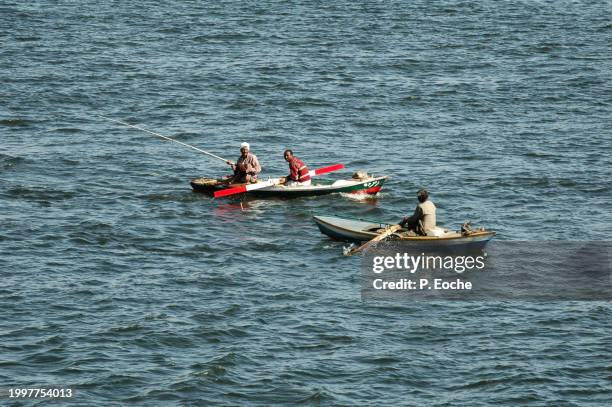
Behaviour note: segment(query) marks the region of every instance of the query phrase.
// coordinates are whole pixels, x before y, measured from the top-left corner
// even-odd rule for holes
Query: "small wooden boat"
[[[246,192],[247,196],[264,197],[293,197],[316,196],[337,193],[363,194],[374,195],[378,193],[387,179],[387,176],[376,177],[370,176],[355,178],[347,180],[337,180],[337,181],[313,179],[312,184],[308,186],[294,185],[289,186],[281,185],[274,185]],[[246,184],[229,184],[222,179],[198,178],[191,181],[191,185],[194,191],[213,195],[215,191],[236,187]]]
[[[344,218],[332,216],[314,216],[313,218],[322,233],[332,238],[343,241],[358,242],[369,241],[378,235],[392,225],[386,223]],[[409,236],[407,231],[401,231],[393,234],[393,239],[409,242],[413,242],[419,245],[429,245],[437,247],[457,247],[473,249],[481,249],[495,236],[496,232],[484,230],[479,230],[464,232],[449,231],[441,228],[437,228],[436,236]]]

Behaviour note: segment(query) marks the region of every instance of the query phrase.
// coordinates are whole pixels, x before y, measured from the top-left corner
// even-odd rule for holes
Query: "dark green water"
[[[426,185],[438,209],[438,223],[456,229],[466,218],[496,230],[501,240],[609,240],[611,235],[612,67],[612,5],[609,1],[223,2],[136,2],[0,1],[0,386],[70,386],[78,393],[72,405],[420,405],[607,406],[612,394],[610,305],[604,302],[477,302],[469,303],[361,302],[358,258],[342,257],[342,244],[323,238],[310,218],[313,212],[395,220],[413,208],[415,190]],[[292,200],[250,201],[244,205],[191,193],[188,180],[200,175],[217,176],[228,172],[223,163],[196,152],[96,117],[97,113],[139,125],[235,160],[241,141],[249,141],[269,177],[287,173],[281,151],[289,147],[314,168],[342,161],[349,168],[337,178],[359,169],[392,176],[377,200],[356,200],[339,196]]]

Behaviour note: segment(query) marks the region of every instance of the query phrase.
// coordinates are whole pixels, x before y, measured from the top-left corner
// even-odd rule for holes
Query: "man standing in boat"
[[[302,160],[297,157],[293,155],[293,151],[289,149],[284,151],[284,158],[289,164],[290,174],[286,178],[285,185],[302,185],[306,186],[311,185],[311,178],[309,174],[309,170]]]
[[[419,202],[412,216],[403,218],[399,224],[404,228],[406,228],[414,232],[419,235],[429,235],[436,226],[436,207],[428,198],[428,192],[424,189],[420,189],[417,194],[417,198]]]
[[[234,174],[230,182],[233,183],[253,183],[257,182],[257,174],[261,172],[261,167],[256,156],[250,153],[250,145],[244,141],[241,145],[241,155],[235,164],[229,160],[227,162],[232,168]]]

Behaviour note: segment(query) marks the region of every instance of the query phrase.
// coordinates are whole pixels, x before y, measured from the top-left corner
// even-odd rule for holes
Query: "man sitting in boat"
[[[232,168],[234,174],[231,178],[231,183],[253,183],[257,182],[257,174],[261,172],[262,169],[256,156],[250,152],[250,145],[244,141],[241,145],[241,155],[235,164],[229,160],[227,162]]]
[[[309,170],[302,160],[297,157],[293,155],[293,150],[288,149],[284,151],[284,158],[289,164],[290,174],[286,178],[285,185],[311,185],[311,178],[309,174]]]
[[[428,201],[428,192],[424,189],[420,189],[417,194],[417,198],[419,202],[412,216],[403,218],[403,219],[399,224],[403,227],[419,235],[433,235],[433,229],[436,228],[436,208],[432,201]]]

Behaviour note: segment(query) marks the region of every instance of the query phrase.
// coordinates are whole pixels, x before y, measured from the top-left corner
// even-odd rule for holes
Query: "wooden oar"
[[[372,245],[386,238],[397,231],[403,228],[398,224],[389,227],[383,232],[377,236],[360,246],[356,248],[351,249],[347,254],[349,256],[360,252]]]
[[[247,184],[232,188],[225,189],[218,191],[214,192],[214,197],[216,198],[242,193],[275,185],[279,184],[282,178],[274,178],[266,181],[260,182],[253,184]],[[333,165],[309,171],[309,174],[311,177],[339,170],[345,167],[342,163]]]

